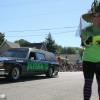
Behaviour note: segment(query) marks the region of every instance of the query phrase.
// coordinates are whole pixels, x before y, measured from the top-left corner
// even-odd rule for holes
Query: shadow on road
[[[32,81],[34,81],[44,79],[49,79],[45,76],[32,76],[28,77],[21,77],[18,81],[14,82],[12,82],[6,78],[4,77],[0,77],[0,84],[9,84],[21,82]]]

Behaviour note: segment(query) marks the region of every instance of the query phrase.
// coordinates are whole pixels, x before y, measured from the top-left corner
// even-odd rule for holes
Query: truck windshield
[[[28,53],[28,49],[12,49],[2,52],[2,54],[0,54],[0,57],[8,57],[21,58],[26,58],[26,57]]]

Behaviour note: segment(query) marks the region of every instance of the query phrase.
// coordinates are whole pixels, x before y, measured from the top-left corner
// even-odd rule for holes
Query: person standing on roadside
[[[92,86],[94,75],[95,73],[96,77],[96,78],[98,86],[98,92],[99,100],[100,100],[100,2],[96,0],[94,0],[93,4],[92,2],[91,10],[87,13],[82,15],[82,20],[86,21],[88,24],[88,26],[83,28],[81,28],[82,27],[80,23],[80,26],[81,31],[80,29],[81,44],[84,49],[82,58],[83,64],[82,63],[83,67],[84,83],[83,96],[84,94],[84,100],[90,100],[92,92]]]

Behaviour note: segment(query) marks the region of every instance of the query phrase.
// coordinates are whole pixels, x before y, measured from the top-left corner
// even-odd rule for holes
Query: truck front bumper
[[[8,75],[8,73],[4,70],[6,69],[0,69],[0,76]]]

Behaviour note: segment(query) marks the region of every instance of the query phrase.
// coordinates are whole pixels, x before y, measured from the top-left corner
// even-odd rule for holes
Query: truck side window
[[[41,53],[36,53],[36,56],[37,60],[45,60],[45,55]]]
[[[46,59],[50,61],[57,61],[57,60],[54,54],[50,53],[47,53],[46,55]]]
[[[29,59],[31,59],[36,60],[36,56],[34,52],[30,52]]]

